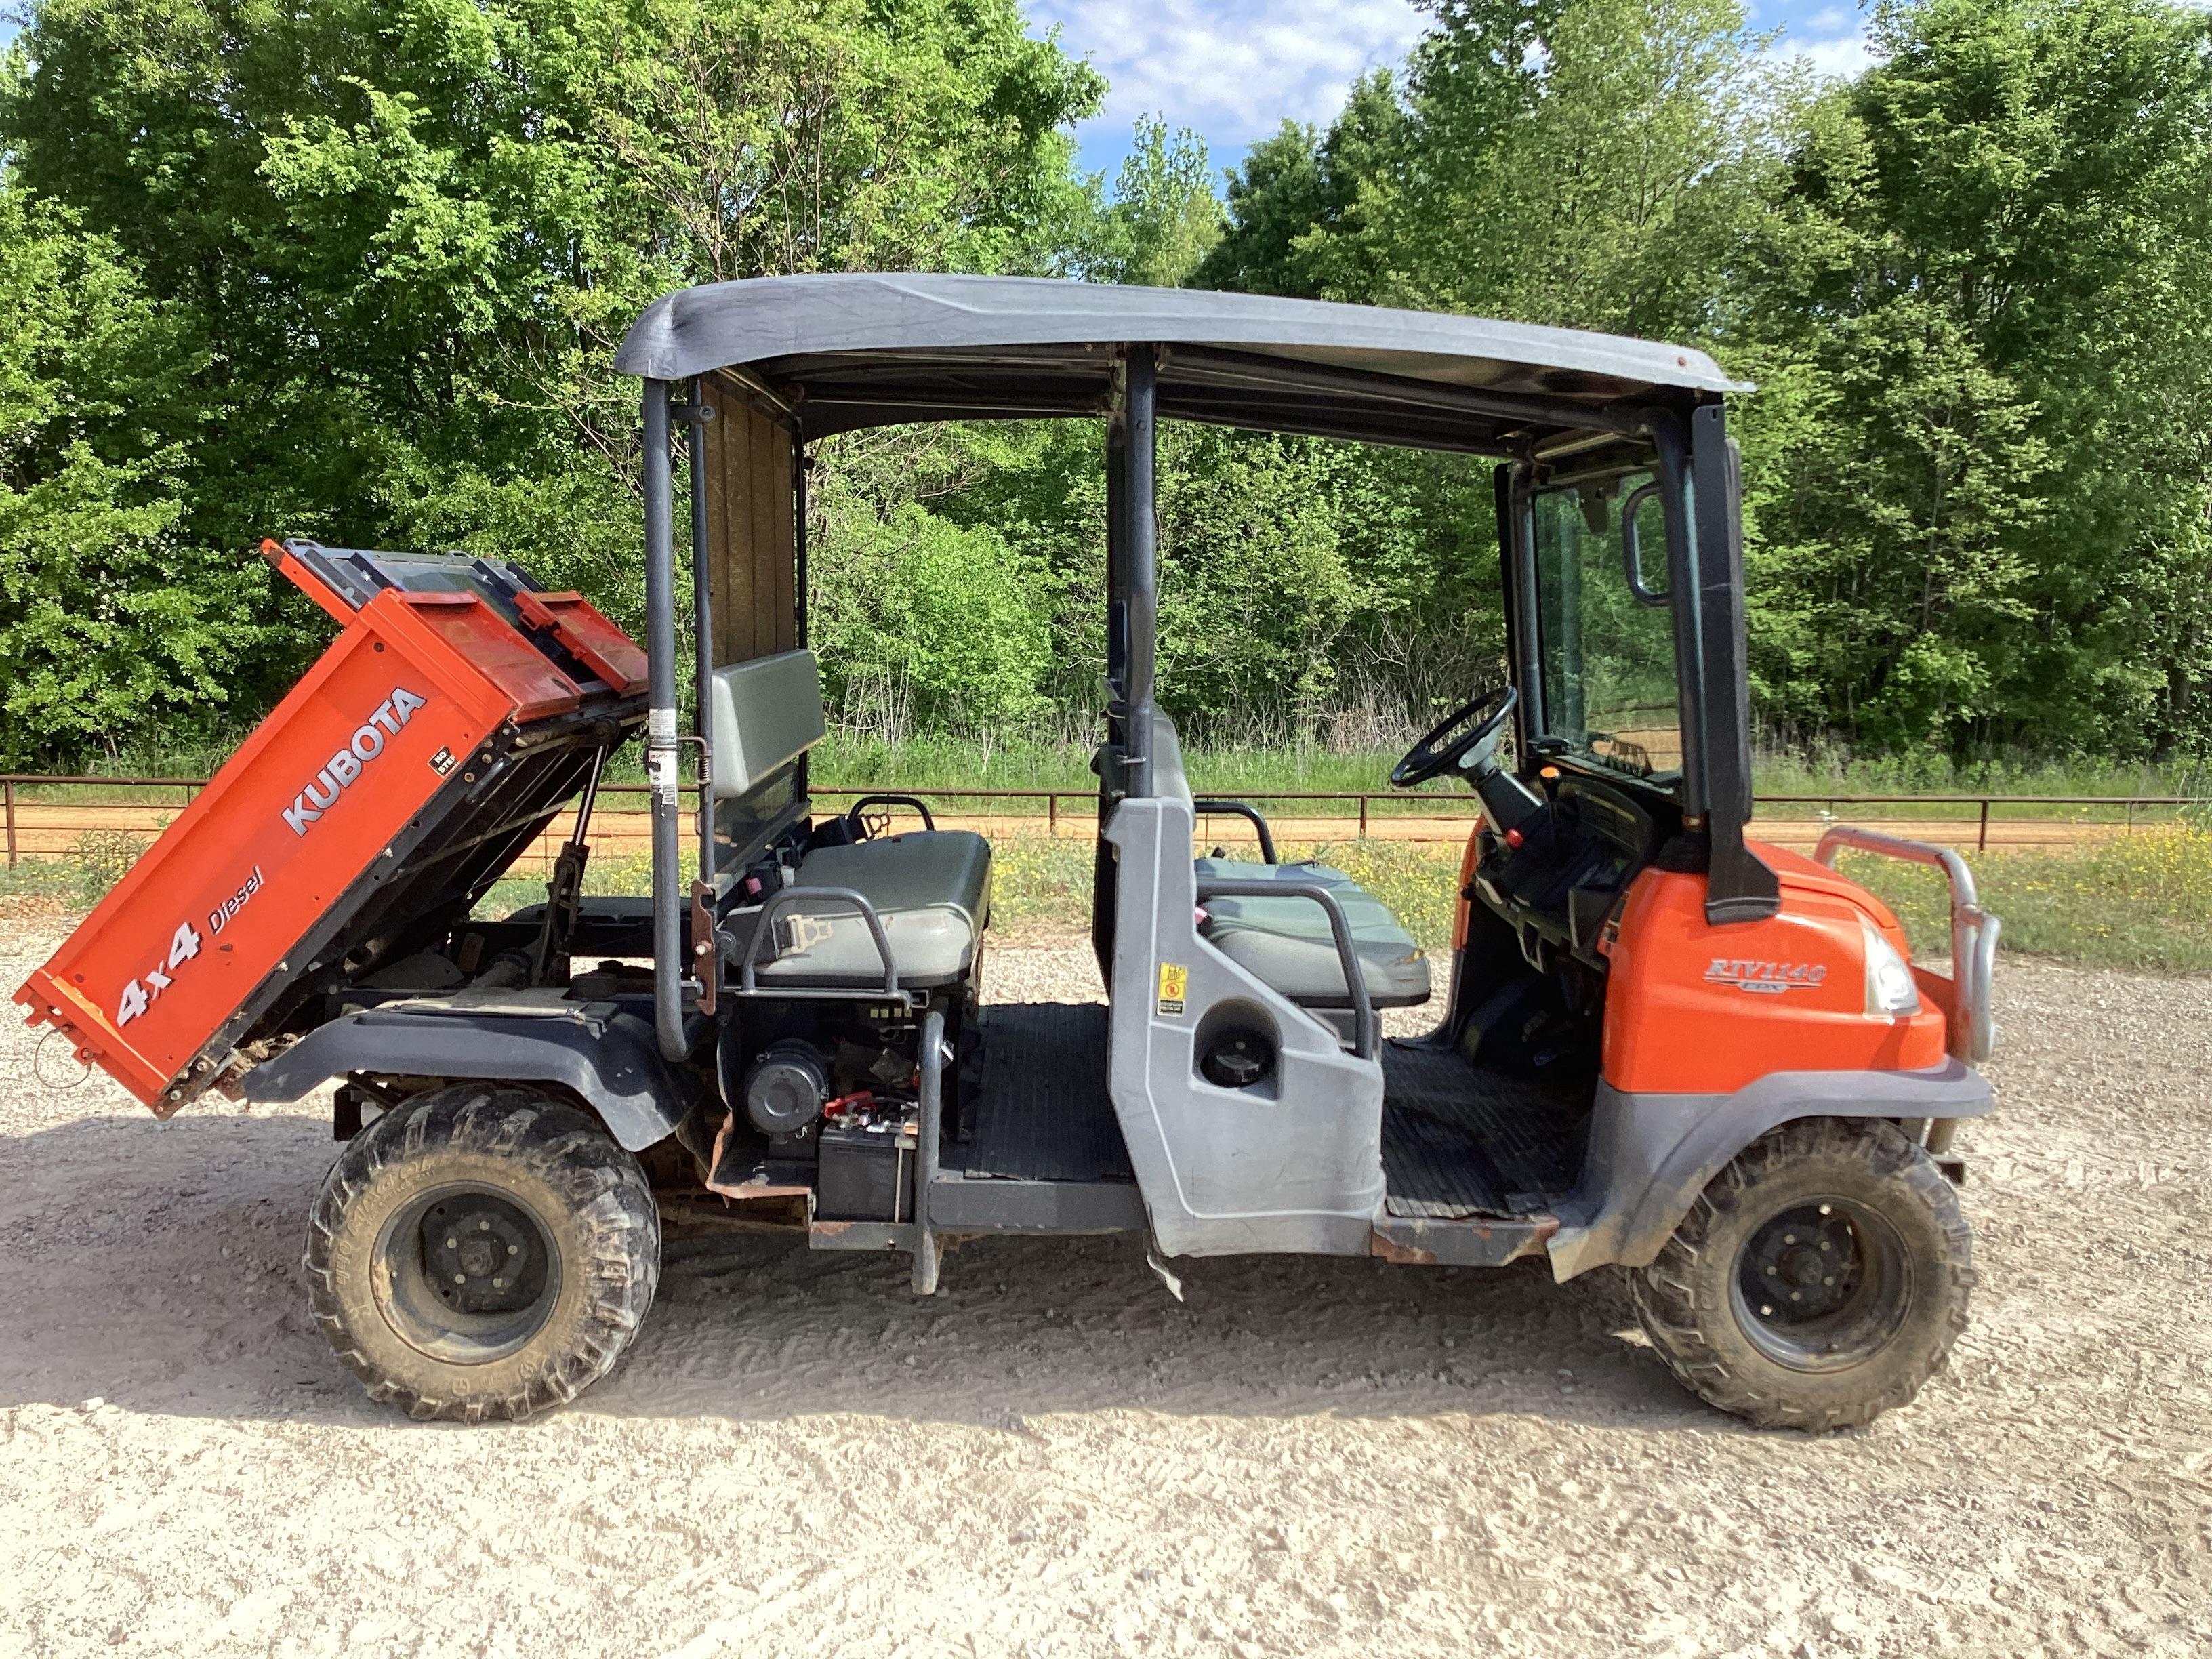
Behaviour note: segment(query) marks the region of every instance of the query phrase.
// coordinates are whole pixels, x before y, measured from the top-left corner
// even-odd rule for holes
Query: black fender
[[[1548,1247],[1555,1279],[1562,1280],[1601,1265],[1646,1266],[1655,1259],[1706,1184],[1748,1146],[1782,1124],[1804,1117],[1954,1119],[1987,1115],[1996,1104],[1989,1082],[1974,1069],[1953,1058],[1934,1069],[1915,1072],[1789,1072],[1771,1073],[1733,1092],[1719,1094],[1628,1094],[1600,1082],[1581,1176]]]
[[[362,1073],[507,1081],[542,1081],[563,1085],[596,1111],[621,1146],[635,1152],[672,1134],[699,1099],[700,1086],[672,1071],[659,1053],[653,1025],[635,1015],[585,1006],[543,1015],[434,1008],[378,1007],[354,1012],[319,1027],[287,1050],[249,1071],[242,1080],[246,1097],[257,1104],[296,1100],[328,1079]]]

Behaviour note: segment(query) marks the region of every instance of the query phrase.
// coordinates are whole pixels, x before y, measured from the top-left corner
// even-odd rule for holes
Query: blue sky
[[[1420,32],[1423,15],[1405,0],[1026,0],[1028,12],[1039,29],[1056,24],[1073,54],[1090,58],[1113,83],[1103,114],[1079,129],[1085,166],[1112,173],[1127,151],[1133,122],[1152,113],[1203,135],[1218,165],[1233,166],[1250,143],[1272,131],[1285,116],[1322,124],[1336,112],[1349,82],[1367,67],[1396,64]],[[1825,71],[1850,72],[1865,63],[1863,13],[1836,0],[1753,0],[1754,27],[1784,30],[1778,51],[1803,54]]]

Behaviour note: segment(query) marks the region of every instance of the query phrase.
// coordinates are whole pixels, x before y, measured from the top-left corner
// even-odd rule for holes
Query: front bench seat
[[[1224,896],[1199,901],[1206,919],[1200,935],[1222,953],[1295,1003],[1304,1006],[1342,1008],[1351,1006],[1350,992],[1328,919],[1319,905],[1304,896],[1252,897]],[[1272,880],[1323,886],[1343,910],[1369,998],[1377,1008],[1413,1006],[1427,1000],[1431,991],[1428,957],[1387,907],[1339,870],[1316,864],[1266,865],[1224,860],[1196,860],[1198,879]]]
[[[951,986],[970,975],[988,918],[991,849],[983,836],[964,830],[917,832],[815,849],[799,863],[794,886],[847,888],[866,896],[884,923],[902,988],[919,989]],[[774,924],[775,955],[756,968],[757,982],[764,986],[866,987],[883,982],[882,959],[866,921],[847,903],[802,900],[781,912]]]
[[[1294,1003],[1316,1008],[1349,1008],[1351,992],[1327,915],[1310,897],[1220,897],[1199,901],[1206,918],[1200,935],[1231,960]],[[1378,1009],[1424,1003],[1431,994],[1430,965],[1421,947],[1389,910],[1341,871],[1315,863],[1271,865],[1200,857],[1194,863],[1198,879],[1276,880],[1328,887],[1343,910],[1370,1003]],[[1152,764],[1155,792],[1193,805],[1177,731],[1167,714],[1154,716]]]

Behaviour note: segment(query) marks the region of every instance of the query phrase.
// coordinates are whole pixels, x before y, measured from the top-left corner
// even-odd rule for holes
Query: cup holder
[[[1259,1007],[1232,1002],[1215,1007],[1200,1024],[1194,1043],[1197,1073],[1207,1082],[1221,1088],[1273,1096],[1279,1062],[1279,1043],[1273,1024]]]

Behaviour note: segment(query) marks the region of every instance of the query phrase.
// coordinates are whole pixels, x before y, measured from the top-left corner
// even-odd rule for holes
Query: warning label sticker
[[[1180,1015],[1184,1012],[1188,974],[1187,966],[1163,962],[1158,968],[1158,1012],[1162,1016]]]

